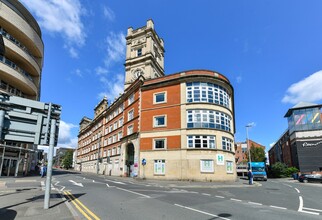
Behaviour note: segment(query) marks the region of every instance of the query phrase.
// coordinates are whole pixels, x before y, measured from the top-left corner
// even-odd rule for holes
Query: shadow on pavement
[[[3,208],[1,209],[0,210],[0,215],[2,220],[2,217],[5,217],[6,220],[12,220],[16,218],[17,212],[14,210]]]

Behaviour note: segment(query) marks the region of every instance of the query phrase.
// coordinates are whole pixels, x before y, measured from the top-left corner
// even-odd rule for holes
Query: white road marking
[[[203,193],[202,194],[202,195],[209,196],[211,196],[211,194]]]
[[[78,183],[72,180],[69,180],[69,182],[70,182],[74,185],[81,186],[79,187],[84,187],[82,183]]]
[[[271,205],[270,207],[280,209],[286,210],[287,208],[284,207],[274,206]]]
[[[308,210],[313,211],[322,212],[322,210],[309,208],[304,207],[302,208]]]
[[[125,183],[117,181],[107,180],[105,178],[105,181],[111,182],[123,185],[128,185]]]
[[[300,192],[296,187],[295,189],[299,194]]]
[[[291,188],[293,188],[293,186],[286,184],[282,184]]]
[[[116,186],[117,189],[125,191],[131,193],[142,196],[148,198],[152,198],[150,196],[139,193],[132,191],[117,187]]]
[[[302,210],[298,212],[305,213],[315,215],[319,215],[319,213],[307,211]]]
[[[95,181],[96,180],[93,180],[93,184]]]
[[[299,206],[298,210],[299,212],[302,211],[303,207],[303,199],[300,195],[299,197]]]
[[[242,202],[242,200],[231,198],[230,199],[230,200],[240,202]]]
[[[213,214],[199,210],[195,209],[185,206],[184,206],[177,204],[173,204],[176,206],[187,209],[193,211],[207,215],[213,217],[222,219],[226,220],[230,220],[230,219],[218,216],[218,215]]]
[[[54,185],[56,185],[60,182],[58,180]]]
[[[260,203],[252,202],[248,202],[249,204],[258,205],[263,205]]]
[[[216,196],[215,197],[220,198],[224,198],[226,197],[220,196]]]
[[[107,187],[110,187],[109,184],[106,184]]]

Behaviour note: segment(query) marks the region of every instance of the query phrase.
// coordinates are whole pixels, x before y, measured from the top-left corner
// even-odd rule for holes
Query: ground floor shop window
[[[164,175],[165,173],[165,160],[154,160],[154,174],[157,175]]]
[[[214,161],[212,160],[200,160],[200,171],[202,172],[213,173],[214,171]]]
[[[226,172],[229,173],[233,173],[233,162],[231,161],[226,161]]]

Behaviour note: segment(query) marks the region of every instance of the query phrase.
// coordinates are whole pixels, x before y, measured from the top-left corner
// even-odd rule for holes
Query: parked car
[[[301,182],[306,183],[311,182],[315,182],[322,183],[322,175],[320,174],[301,174],[298,179]]]

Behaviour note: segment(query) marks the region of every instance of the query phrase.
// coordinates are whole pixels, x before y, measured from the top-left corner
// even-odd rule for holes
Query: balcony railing
[[[25,77],[32,82],[34,82],[30,74],[16,65],[15,63],[8,59],[0,55],[0,62],[4,63],[5,64],[15,70],[20,74]]]
[[[0,26],[0,34],[4,37],[12,42],[20,48],[30,56],[37,62],[37,59],[28,51],[26,47],[13,37],[8,33]]]

